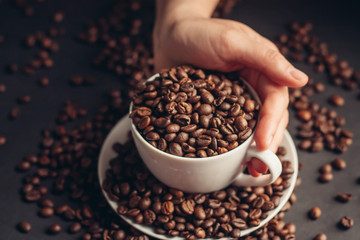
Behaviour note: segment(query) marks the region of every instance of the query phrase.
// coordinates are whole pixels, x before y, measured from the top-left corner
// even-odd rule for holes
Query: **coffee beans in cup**
[[[153,81],[148,81],[138,87],[137,95],[133,99],[133,108],[130,115],[136,128],[149,143],[160,150],[174,155],[188,157],[209,157],[228,152],[238,146],[250,137],[254,130],[257,120],[260,105],[251,95],[247,86],[241,81],[231,81],[225,74],[205,71],[188,66],[178,66],[164,71]]]

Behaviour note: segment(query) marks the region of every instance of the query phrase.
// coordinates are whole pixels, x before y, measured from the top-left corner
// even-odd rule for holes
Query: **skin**
[[[288,106],[289,100],[288,87],[302,87],[308,82],[308,76],[290,64],[271,41],[265,38],[246,25],[236,21],[230,20],[210,18],[217,4],[218,0],[157,0],[157,15],[153,34],[154,44],[154,51],[155,71],[181,64],[190,64],[202,68],[227,72],[236,71],[252,85],[260,97],[262,104],[259,120],[254,137],[258,150],[270,149],[275,153],[281,141],[289,119]],[[254,158],[249,163],[250,174],[257,176],[267,171],[267,166],[259,160]]]

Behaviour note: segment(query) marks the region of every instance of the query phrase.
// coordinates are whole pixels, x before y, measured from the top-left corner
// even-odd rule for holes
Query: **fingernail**
[[[299,81],[304,81],[309,77],[306,74],[299,70],[295,68],[291,68],[290,73],[291,76],[295,79]]]

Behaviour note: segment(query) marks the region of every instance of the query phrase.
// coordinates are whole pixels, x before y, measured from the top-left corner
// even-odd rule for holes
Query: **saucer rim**
[[[111,200],[106,192],[102,187],[102,183],[106,175],[106,171],[110,166],[109,164],[112,158],[116,157],[116,153],[112,149],[112,145],[117,142],[124,143],[127,139],[127,137],[123,140],[116,141],[118,135],[126,130],[130,132],[131,123],[128,113],[117,122],[108,134],[101,148],[98,160],[98,178],[102,193],[110,206],[115,212],[119,216],[128,224],[141,232],[157,239],[166,239],[179,240],[185,238],[179,237],[173,237],[156,233],[153,227],[143,224],[136,223],[129,217],[117,213],[117,207],[118,205],[116,201]],[[298,157],[295,144],[289,132],[285,129],[283,140],[279,146],[286,145],[291,149],[288,149],[284,159],[291,161],[294,169],[294,172],[290,179],[290,187],[285,190],[283,196],[281,196],[280,204],[274,209],[268,212],[269,213],[268,217],[261,221],[261,222],[258,226],[249,228],[241,231],[241,237],[245,236],[256,230],[264,225],[272,219],[278,214],[289,199],[295,187],[298,173]],[[110,155],[114,156],[106,159],[104,155]],[[227,240],[232,238],[220,238],[220,240]],[[110,149],[112,152],[107,154]],[[123,125],[127,126],[126,129]],[[210,237],[205,239],[211,239]]]

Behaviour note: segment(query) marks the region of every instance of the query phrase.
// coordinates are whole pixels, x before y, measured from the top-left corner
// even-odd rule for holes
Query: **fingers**
[[[279,125],[282,120],[286,115],[288,103],[288,91],[286,87],[274,86],[270,84],[266,84],[263,88],[259,89],[259,93],[263,98],[263,104],[260,111],[258,124],[255,131],[254,137],[257,147],[261,151],[267,149],[271,146],[278,131]]]
[[[287,109],[282,115],[284,117],[282,117],[277,130],[272,141],[269,146],[269,150],[273,151],[275,154],[283,138],[285,130],[288,124],[289,118],[289,113]]]
[[[246,66],[257,70],[261,72],[267,76],[270,80],[282,86],[295,87],[301,87],[305,85],[308,80],[308,76],[304,73],[296,68],[290,63],[286,59],[281,53],[270,44],[268,40],[264,38],[257,38],[257,42],[251,39],[241,39],[241,44],[234,42],[236,41],[240,41],[240,33],[239,36],[234,36],[233,39],[234,46],[233,48],[233,52],[235,60],[242,64]]]
[[[284,134],[284,132],[288,123],[289,117],[289,112],[286,110],[281,119],[279,125],[272,142],[271,142],[269,146],[269,150],[273,151],[275,154],[283,138]],[[249,172],[252,176],[256,177],[267,172],[268,168],[267,165],[260,160],[256,158],[253,158],[250,160],[251,170],[249,168]]]
[[[267,165],[260,160],[261,159],[255,158],[253,158],[250,160],[253,167],[256,171],[257,172],[263,174],[261,173],[266,173],[268,169]]]

